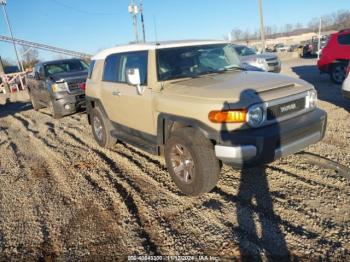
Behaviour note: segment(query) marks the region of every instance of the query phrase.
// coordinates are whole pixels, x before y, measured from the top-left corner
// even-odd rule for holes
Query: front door
[[[109,118],[114,124],[119,131],[125,132],[129,135],[134,136],[138,136],[147,140],[152,140],[156,135],[156,125],[153,116],[152,104],[153,100],[152,90],[147,84],[148,51],[138,51],[135,52],[116,54],[110,56],[106,58],[103,76],[102,89],[102,96],[104,107]],[[127,70],[133,68],[139,68],[141,79],[141,85],[145,87],[145,91],[142,95],[138,94],[136,87],[128,84],[126,80],[126,74]]]

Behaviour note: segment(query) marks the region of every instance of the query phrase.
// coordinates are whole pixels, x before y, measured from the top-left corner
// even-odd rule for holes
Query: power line
[[[120,14],[120,12],[92,12],[87,10],[83,10],[75,7],[73,6],[68,5],[57,0],[49,0],[52,2],[63,7],[74,11],[77,12],[84,14],[93,15],[102,15],[100,16],[109,15],[113,15]]]

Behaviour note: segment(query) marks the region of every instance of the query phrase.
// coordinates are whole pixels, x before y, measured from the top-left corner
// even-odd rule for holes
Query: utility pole
[[[144,22],[143,9],[143,0],[141,0],[140,5],[141,22],[142,24],[143,40],[144,44],[146,41],[145,26]]]
[[[322,23],[322,20],[320,17],[319,24],[318,41],[318,52],[317,50],[318,59],[320,58],[321,40]]]
[[[139,11],[137,4],[135,4],[134,0],[131,0],[131,2],[129,6],[128,5],[128,10],[129,12],[132,16],[133,20],[133,24],[135,36],[135,40],[137,44],[139,41],[138,30],[137,15]]]
[[[263,11],[263,7],[262,0],[259,0],[259,8],[260,20],[260,24],[261,38],[263,47],[262,49],[262,53],[264,53],[266,49],[266,45],[265,32],[264,22]]]
[[[0,0],[0,5],[2,5],[3,9],[3,11],[8,28],[8,30],[9,30],[13,45],[17,60],[19,67],[20,70],[23,71],[24,71],[23,65],[19,57],[16,45],[15,43],[13,34],[12,30],[7,13],[6,8],[7,7],[5,7],[7,3],[6,0]]]

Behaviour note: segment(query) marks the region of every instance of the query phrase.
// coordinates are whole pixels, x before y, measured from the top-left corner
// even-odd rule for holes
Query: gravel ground
[[[210,193],[197,198],[190,198],[182,195],[172,182],[166,170],[164,160],[140,151],[128,145],[120,143],[111,150],[101,149],[94,141],[85,115],[80,113],[54,121],[46,111],[36,112],[30,106],[26,93],[22,92],[11,96],[6,102],[4,95],[0,95],[0,261],[12,259],[25,260],[80,260],[123,259],[120,255],[198,255],[202,254],[224,257],[255,256],[265,260],[287,258],[306,260],[324,258],[349,261],[350,257],[350,182],[333,170],[309,164],[303,155],[295,155],[282,159],[263,168],[240,171],[224,166],[218,186]],[[341,98],[340,87],[332,84],[327,76],[320,76],[314,65],[315,59],[296,60],[284,62],[283,73],[300,77],[316,85],[320,98],[319,106],[328,112],[329,120],[328,129],[325,139],[316,145],[309,147],[306,151],[332,160],[349,167],[350,159],[350,103]]]

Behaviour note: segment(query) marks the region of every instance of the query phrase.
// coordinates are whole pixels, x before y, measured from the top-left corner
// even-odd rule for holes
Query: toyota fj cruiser
[[[164,155],[169,172],[177,186],[187,195],[198,195],[210,191],[218,181],[222,163],[242,168],[269,163],[279,158],[299,151],[323,138],[325,131],[327,118],[326,113],[316,107],[317,94],[313,86],[301,80],[265,72],[249,72],[239,67],[239,58],[229,43],[214,41],[188,41],[184,42],[170,42],[151,44],[137,44],[117,47],[103,51],[94,56],[91,64],[86,88],[87,112],[93,135],[98,144],[103,147],[110,147],[120,140],[157,155]]]

